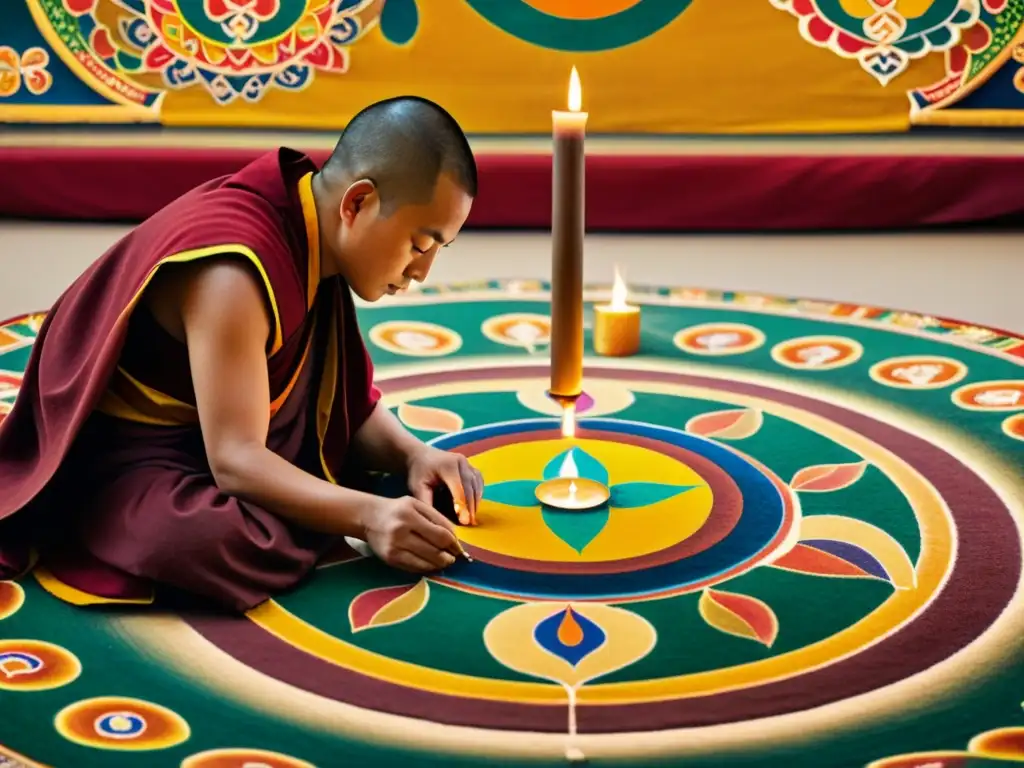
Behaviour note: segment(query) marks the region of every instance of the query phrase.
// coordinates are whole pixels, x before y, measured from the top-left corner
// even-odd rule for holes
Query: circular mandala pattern
[[[73,703],[59,712],[55,719],[55,727],[64,738],[84,746],[117,750],[155,750],[168,748],[184,742],[190,735],[190,729],[186,721],[174,712],[157,704],[137,699],[118,697],[98,697]]]
[[[316,768],[313,764],[279,753],[256,749],[233,748],[209,750],[186,758],[181,764],[180,768]]]
[[[739,354],[756,349],[764,344],[765,336],[758,328],[749,325],[734,323],[707,323],[683,329],[676,333],[673,342],[679,349],[692,354],[711,356],[723,356]]]
[[[531,44],[550,49],[568,51],[599,51],[617,48],[638,42],[658,32],[672,22],[690,6],[692,0],[583,0],[505,0],[496,3],[491,0],[466,0],[467,4],[489,22],[505,32]]]
[[[518,598],[617,601],[694,591],[734,577],[768,558],[789,539],[798,515],[795,500],[784,483],[763,466],[736,451],[684,432],[628,422],[596,419],[583,421],[568,453],[555,423],[548,420],[524,421],[469,430],[434,440],[434,446],[466,455],[495,485],[488,493],[498,504],[485,502],[479,513],[483,521],[479,527],[461,531],[461,537],[476,562],[460,576],[454,568],[440,582],[465,589]],[[584,461],[617,468],[620,480],[613,487],[609,507],[595,521],[608,522],[596,531],[580,528],[581,514],[542,509],[530,496],[520,497],[522,483],[548,476],[543,466],[552,461],[579,464]],[[642,479],[658,478],[659,486],[651,489],[642,513],[622,514],[633,506],[629,494],[638,494]],[[538,537],[545,526],[567,526],[571,533],[560,539]],[[502,481],[501,467],[515,467],[525,478]],[[607,483],[607,472],[597,468],[596,480]],[[742,516],[742,508],[756,507],[759,514]],[[548,518],[540,527],[529,515]]]
[[[580,688],[574,706],[579,726],[592,734],[671,728],[797,711],[884,689],[914,670],[923,671],[981,632],[1014,595],[1015,574],[1006,574],[980,614],[956,597],[975,558],[992,558],[992,547],[1017,547],[1004,508],[979,479],[960,476],[980,495],[951,508],[961,534],[954,562],[953,532],[943,501],[955,464],[938,448],[882,422],[812,399],[744,383],[663,371],[590,370],[591,381],[623,380],[639,398],[671,397],[705,403],[705,416],[688,419],[686,431],[615,418],[581,420],[575,442],[560,442],[555,419],[535,419],[464,429],[433,441],[491,469],[482,514],[489,524],[459,532],[474,561],[457,563],[438,576],[371,588],[351,599],[348,619],[358,636],[410,624],[451,590],[501,598],[509,608],[495,617],[484,634],[489,654],[507,667]],[[249,613],[254,632],[227,634],[200,620],[192,623],[212,643],[296,687],[380,711],[426,720],[494,729],[511,718],[527,731],[558,731],[549,710],[562,694],[536,683],[456,672],[373,653],[342,635],[309,630],[308,616],[292,614],[286,602],[270,602]],[[598,678],[639,663],[652,648],[673,642],[668,624],[655,634],[632,606],[655,597],[694,595],[694,614],[719,632],[774,649],[786,626],[769,601],[735,586],[755,570],[823,577],[822,589],[835,580],[872,580],[886,588],[822,639],[781,650],[769,658],[692,674],[662,671],[658,681],[622,679],[607,687]],[[728,433],[742,440],[782,419],[841,443],[846,461],[806,466],[784,479],[735,447],[702,437],[702,431],[722,433],[724,421],[743,427]],[[916,535],[900,542],[882,524],[836,513],[802,515],[800,500],[885,480],[910,500]],[[405,401],[470,396],[539,377],[537,371],[502,368],[388,379],[389,396]],[[559,476],[568,464],[580,476],[605,482],[613,489],[609,508],[580,516],[536,508],[533,490],[541,477]],[[945,635],[923,656],[903,653],[935,620],[971,623],[967,635]],[[355,575],[373,560],[356,559],[319,573]],[[690,530],[669,525],[672,514],[690,517]],[[631,522],[651,532],[627,542]],[[894,656],[908,660],[897,669],[878,660]],[[996,529],[977,525],[979,508]],[[906,541],[927,548],[912,557]],[[505,537],[485,538],[504,525]],[[974,523],[960,530],[965,514]],[[267,668],[258,659],[277,659]]]
[[[964,409],[976,411],[1009,411],[1024,409],[1024,380],[1000,380],[974,383],[962,386],[953,392],[952,397],[954,403]]]
[[[964,379],[968,372],[967,366],[961,362],[952,358],[935,356],[903,356],[886,359],[872,366],[869,372],[872,379],[883,385],[903,389],[937,389],[952,385]]]
[[[462,338],[458,333],[446,327],[430,323],[421,322],[393,321],[379,324],[373,327],[369,333],[370,340],[383,350],[399,355],[417,357],[440,357],[452,354],[462,346]]]
[[[0,620],[8,617],[12,615],[20,609],[24,602],[24,591],[20,585],[12,581],[0,581]]]
[[[772,358],[781,365],[798,370],[830,370],[851,365],[863,356],[863,346],[853,339],[835,336],[809,336],[781,342],[772,349]]]
[[[78,678],[81,672],[81,665],[77,657],[62,647],[41,641],[25,639],[0,640],[0,690],[23,691],[40,691],[53,689],[69,684]]]
[[[37,593],[38,584],[0,582],[0,612],[13,610],[22,637],[107,631],[73,646],[81,661],[41,642],[14,639],[0,644],[0,682],[24,691],[67,666],[72,680],[55,726],[76,743],[107,750],[155,749],[184,741],[191,721],[205,726],[187,746],[148,758],[191,768],[327,764],[338,753],[355,762],[449,759],[479,765],[501,759],[651,758],[704,765],[730,762],[733,749],[755,768],[771,768],[796,754],[805,762],[892,765],[1024,755],[1019,728],[999,728],[1015,710],[1005,692],[1024,681],[1024,666],[1011,651],[1023,631],[1020,472],[1024,454],[1024,339],[932,318],[846,305],[668,289],[635,292],[638,304],[656,304],[645,324],[645,354],[634,359],[588,359],[575,434],[562,437],[558,410],[547,396],[548,361],[518,354],[524,318],[547,318],[546,284],[516,286],[516,310],[489,283],[425,291],[396,305],[360,308],[387,408],[434,445],[464,454],[487,480],[477,526],[456,529],[470,556],[435,574],[413,575],[387,568],[363,545],[332,548],[303,585],[236,618],[189,612],[131,616],[79,611]],[[600,483],[609,490],[606,505],[572,512],[545,507],[536,497],[539,484],[556,478]],[[0,369],[20,378],[36,328],[22,320],[0,325]],[[101,669],[107,690],[134,691],[136,676],[147,681],[146,700],[95,696],[83,667]],[[52,697],[10,694],[46,729],[53,720]],[[217,718],[218,711],[244,712],[261,750],[236,746],[237,717]],[[0,721],[0,741],[25,753],[37,738]],[[936,743],[932,734],[952,730],[975,736],[958,744]],[[907,715],[928,728],[894,728]],[[593,12],[567,2],[560,13]],[[489,343],[489,331],[510,343]],[[406,492],[386,483],[381,493]]]
[[[506,346],[521,347],[532,353],[537,347],[549,345],[551,338],[551,321],[549,316],[529,313],[513,313],[492,317],[485,321],[481,328],[483,335],[492,341]]]

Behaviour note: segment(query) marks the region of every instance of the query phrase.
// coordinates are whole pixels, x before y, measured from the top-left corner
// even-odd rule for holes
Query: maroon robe
[[[267,352],[272,403],[268,448],[295,464],[334,483],[344,468],[349,441],[375,407],[380,392],[372,384],[373,368],[358,329],[352,295],[339,278],[320,280],[318,223],[311,188],[312,161],[298,153],[285,149],[265,155],[232,176],[216,179],[182,196],[136,228],[98,260],[56,301],[40,329],[16,403],[0,429],[0,578],[12,578],[32,568],[41,585],[71,603],[150,602],[154,584],[168,584],[243,611],[300,581],[329,543],[328,537],[302,530],[263,509],[218,491],[205,457],[185,345],[167,334],[138,299],[161,264],[219,257],[246,258],[263,281],[274,324]]]

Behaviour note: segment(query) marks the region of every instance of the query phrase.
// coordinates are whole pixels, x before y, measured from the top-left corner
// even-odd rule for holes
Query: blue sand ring
[[[147,729],[147,723],[143,717],[134,712],[128,711],[119,711],[102,714],[94,721],[94,728],[97,734],[103,737],[124,740],[137,738]]]
[[[45,667],[45,663],[35,655],[18,651],[0,653],[0,672],[8,679],[21,675],[34,674]],[[9,662],[15,662],[14,667],[8,667]]]
[[[669,427],[609,418],[582,419],[578,425],[584,429],[645,437],[692,451],[711,461],[728,474],[742,494],[744,511],[733,530],[717,544],[695,555],[624,575],[618,573],[596,574],[550,573],[520,571],[489,564],[478,559],[471,563],[458,562],[445,571],[446,584],[487,592],[532,599],[620,601],[684,591],[690,585],[718,577],[742,565],[756,563],[785,524],[785,503],[780,491],[768,476],[741,454],[712,440]],[[431,446],[449,450],[492,437],[515,434],[527,439],[530,433],[558,429],[558,419],[533,418],[485,425],[443,435],[430,441]]]

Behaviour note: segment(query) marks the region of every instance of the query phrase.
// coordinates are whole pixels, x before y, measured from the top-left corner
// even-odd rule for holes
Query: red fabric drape
[[[710,231],[867,230],[978,223],[1024,215],[1024,157],[863,155],[857,156],[718,156],[668,155],[620,156],[592,154],[587,161],[587,225],[589,230]],[[255,149],[108,147],[0,147],[0,217],[89,221],[140,221],[195,185],[221,175],[233,173],[263,151]],[[548,228],[551,210],[551,158],[547,154],[479,154],[480,193],[468,225],[481,228]],[[311,151],[313,159],[321,162],[327,151]]]

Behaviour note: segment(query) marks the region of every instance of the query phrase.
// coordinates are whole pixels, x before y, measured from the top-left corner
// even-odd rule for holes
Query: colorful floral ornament
[[[259,102],[272,86],[297,92],[310,84],[316,70],[341,73],[349,71],[349,47],[378,23],[384,6],[384,0],[202,0],[201,4],[172,0],[119,0],[119,5],[134,15],[122,17],[116,31],[111,31],[96,19],[94,0],[64,0],[91,49],[116,72],[141,75],[158,72],[166,88],[177,89],[199,85],[205,87],[219,104],[225,105],[241,99],[250,103]]]
[[[0,46],[0,98],[11,97],[18,93],[22,87],[32,96],[39,96],[47,92],[53,84],[53,77],[47,68],[50,62],[49,54],[42,47],[29,47],[19,56],[16,50],[8,46]]]
[[[844,58],[856,59],[864,70],[884,86],[905,71],[911,60],[921,58],[935,51],[948,51],[960,43],[962,31],[978,23],[981,7],[978,0],[768,0],[772,5],[797,17],[801,36],[810,43],[830,50]]]

